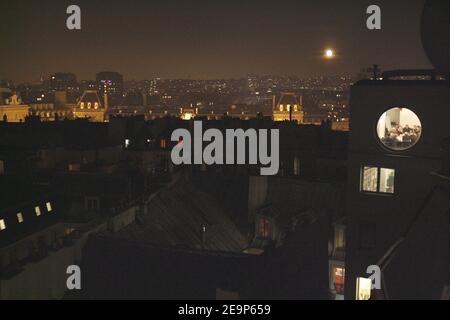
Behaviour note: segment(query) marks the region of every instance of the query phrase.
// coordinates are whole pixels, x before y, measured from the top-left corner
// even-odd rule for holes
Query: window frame
[[[360,178],[359,189],[360,193],[366,194],[377,195],[394,196],[396,193],[395,181],[397,176],[397,169],[393,167],[385,167],[374,165],[361,165],[360,168]],[[394,174],[394,181],[393,192],[389,192],[381,191],[381,173],[382,169],[389,170],[393,170]],[[374,168],[377,170],[376,181],[376,191],[374,191],[364,190],[364,170],[367,168]]]
[[[23,213],[21,212],[17,212],[16,215],[17,220],[19,224],[22,224],[24,221]]]
[[[1,219],[0,220],[0,232],[6,230],[7,228],[6,220],[3,218]]]
[[[272,220],[267,217],[259,217],[258,221],[257,230],[257,237],[261,239],[269,240],[272,239]]]
[[[396,154],[401,154],[411,150],[422,140],[424,130],[424,126],[422,122],[422,117],[419,116],[418,112],[414,110],[411,106],[392,106],[382,112],[376,121],[374,127],[375,127],[374,134],[375,137],[382,149],[388,152]],[[420,134],[415,142],[409,146],[405,148],[398,149],[390,147],[383,142],[378,133],[378,126],[382,116],[391,110],[397,108],[402,109],[406,109],[412,112],[416,116],[419,121],[421,130]]]

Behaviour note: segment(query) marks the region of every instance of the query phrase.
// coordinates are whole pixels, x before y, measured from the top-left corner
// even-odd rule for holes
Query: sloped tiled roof
[[[97,91],[93,90],[86,90],[83,94],[78,103],[79,106],[83,101],[86,105],[89,102],[93,104],[97,102],[101,106],[103,105],[102,102],[99,97]]]
[[[291,93],[282,93],[282,94],[278,102],[278,105],[282,104],[285,105],[299,105],[298,99],[296,98],[295,94]]]
[[[172,187],[160,191],[148,204],[148,213],[140,215],[136,222],[119,231],[115,236],[129,240],[169,246],[227,252],[240,252],[248,246],[247,241],[216,201],[206,194],[198,190],[188,182],[181,180]],[[206,240],[203,244],[202,229],[206,225]]]

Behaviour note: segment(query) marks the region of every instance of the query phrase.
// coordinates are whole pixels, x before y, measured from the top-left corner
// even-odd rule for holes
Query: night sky
[[[0,5],[0,78],[21,82],[32,82],[53,72],[74,72],[80,80],[94,78],[96,72],[106,70],[120,71],[126,80],[158,77],[204,79],[241,77],[251,73],[281,75],[295,75],[301,77],[321,75],[354,74],[363,67],[378,63],[382,69],[405,68],[430,68],[428,61],[423,51],[420,40],[420,17],[424,0],[319,0],[309,1],[272,0],[144,0],[113,1],[85,0],[68,1],[32,0],[1,0]],[[373,3],[382,7],[382,31],[370,31],[366,29],[366,8]],[[82,9],[82,31],[70,31],[66,29],[66,7],[77,3]],[[334,48],[339,56],[334,61],[324,61],[320,55],[328,47]]]

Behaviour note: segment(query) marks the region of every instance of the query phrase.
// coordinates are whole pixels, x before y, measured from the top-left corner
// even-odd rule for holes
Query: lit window
[[[295,157],[294,160],[293,171],[293,175],[297,176],[300,175],[300,159],[297,157]]]
[[[345,248],[345,227],[341,225],[336,225],[335,228],[335,248],[338,250],[344,250]]]
[[[88,106],[87,104],[89,110],[90,109],[91,109],[92,104],[90,103],[92,102],[88,102]]]
[[[374,167],[363,167],[362,178],[362,190],[368,192],[377,192],[378,171],[378,168]]]
[[[85,105],[84,102],[81,102],[80,104],[80,108],[83,109],[84,109]]]
[[[269,219],[265,218],[261,218],[260,220],[259,218],[258,229],[258,237],[265,239],[270,239],[271,237],[271,225]]]
[[[18,222],[18,223],[22,223],[24,221],[23,216],[24,215],[20,212],[16,214]]]
[[[335,267],[334,270],[334,285],[336,292],[336,294],[343,295],[344,293],[345,273],[345,268],[339,267]]]
[[[4,219],[0,219],[0,231],[2,231],[6,229],[6,224]]]
[[[74,228],[66,228],[64,232],[66,236],[67,236],[73,233],[75,230]]]
[[[364,166],[361,171],[361,191],[366,192],[379,193],[394,194],[395,174],[395,169],[384,168]]]
[[[284,109],[282,104],[281,106],[280,104],[279,109],[282,113]]]
[[[36,206],[35,208],[35,212],[36,216],[40,216],[41,215],[41,211],[39,206]]]
[[[96,109],[98,109],[99,105],[97,102],[95,102],[94,107]]]
[[[298,106],[296,105],[294,105],[294,112],[297,112],[298,110]]]
[[[47,211],[50,212],[52,211],[52,206],[50,202],[47,202],[46,205]]]
[[[393,194],[394,192],[394,188],[395,170],[393,169],[381,168],[380,171],[380,177],[379,192]]]
[[[392,150],[399,151],[408,149],[415,145],[421,137],[422,127],[420,120],[414,112],[406,108],[401,108],[395,107],[383,113],[380,118],[377,125],[377,135],[384,146]]]
[[[368,278],[357,277],[356,280],[356,300],[369,300],[371,296],[372,279]]]

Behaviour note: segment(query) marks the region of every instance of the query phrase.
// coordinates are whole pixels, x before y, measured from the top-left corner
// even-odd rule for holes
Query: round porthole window
[[[382,114],[377,125],[377,133],[378,137],[385,147],[392,150],[399,151],[407,150],[416,144],[420,138],[422,133],[422,126],[420,120],[414,112],[406,108],[395,107],[390,109]]]

